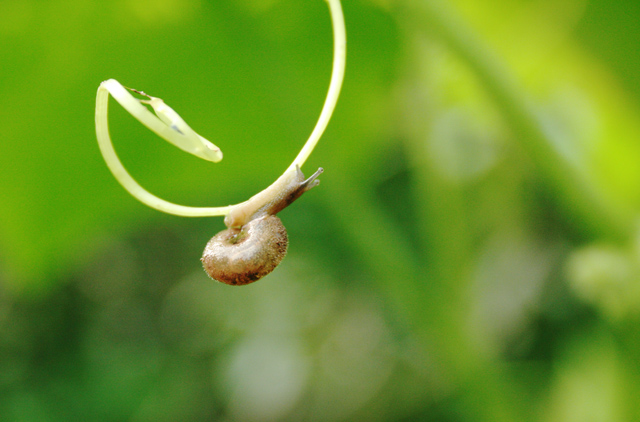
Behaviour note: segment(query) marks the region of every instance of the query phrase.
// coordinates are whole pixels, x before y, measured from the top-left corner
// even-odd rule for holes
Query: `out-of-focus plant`
[[[91,13],[89,3],[80,3],[72,16],[60,5],[61,14],[85,23],[88,15],[114,30],[106,39],[89,37],[87,43],[129,51],[116,61],[74,60],[73,45],[88,38],[53,39],[48,45],[46,89],[36,85],[35,70],[13,74],[3,88],[16,117],[2,124],[5,136],[18,133],[38,147],[44,136],[29,136],[46,121],[46,148],[29,147],[30,164],[53,180],[71,169],[88,180],[84,196],[76,189],[82,177],[47,196],[54,182],[6,187],[13,199],[21,189],[33,199],[34,208],[3,203],[13,224],[0,221],[15,266],[32,275],[75,264],[62,278],[34,277],[51,290],[40,299],[6,294],[0,297],[0,415],[17,420],[241,420],[380,421],[384,420],[511,421],[623,421],[640,419],[638,280],[637,212],[640,208],[638,89],[624,89],[614,75],[636,58],[620,63],[595,56],[622,58],[634,43],[623,40],[597,55],[584,48],[622,34],[631,40],[633,2],[492,0],[344,2],[350,37],[350,63],[339,107],[314,158],[328,168],[322,188],[287,215],[288,229],[299,245],[269,278],[246,289],[231,289],[207,279],[192,263],[209,225],[197,219],[173,219],[138,206],[113,181],[90,142],[93,129],[77,110],[78,101],[58,101],[93,89],[98,61],[117,77],[158,93],[157,84],[202,132],[244,140],[224,147],[232,171],[216,165],[215,190],[199,164],[150,141],[116,107],[110,127],[116,140],[131,132],[138,141],[118,144],[118,155],[140,182],[165,196],[196,204],[204,191],[231,203],[270,180],[254,181],[254,168],[277,175],[297,146],[278,141],[305,135],[324,97],[330,48],[327,25],[317,18],[323,3],[245,0],[237,2],[154,2],[145,9],[139,2],[117,2],[128,13]],[[27,61],[39,48],[21,48],[32,32],[0,45],[16,49],[6,66]],[[52,251],[30,267],[23,265],[29,249],[12,239],[31,239],[43,232],[39,250]],[[91,62],[91,71],[66,72],[50,79],[60,56],[76,67]],[[53,144],[92,162],[82,165],[73,156],[51,162]],[[79,255],[69,252],[78,232],[89,238],[91,247]],[[58,225],[35,219],[44,203]],[[50,131],[65,113],[77,124]],[[173,75],[182,82],[180,96],[166,80]],[[59,171],[48,171],[41,163],[70,163]],[[19,120],[19,104],[28,104],[28,122]],[[3,163],[27,164],[1,153]],[[196,111],[178,101],[207,104]],[[0,37],[17,27],[0,25]],[[52,236],[59,248],[44,247]],[[47,149],[47,161],[33,155]],[[60,114],[46,120],[54,106]]]

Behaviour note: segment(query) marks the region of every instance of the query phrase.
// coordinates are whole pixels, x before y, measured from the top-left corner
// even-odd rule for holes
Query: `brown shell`
[[[231,285],[243,285],[251,283],[270,273],[283,259],[287,251],[288,241],[286,230],[279,218],[274,215],[267,215],[252,220],[238,229],[231,228],[220,232],[211,239],[206,246],[201,260],[206,272],[215,280]]]

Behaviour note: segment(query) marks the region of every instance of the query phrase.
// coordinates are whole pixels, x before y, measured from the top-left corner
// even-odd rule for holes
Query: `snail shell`
[[[316,178],[323,172],[322,167],[306,180],[297,166],[295,171],[286,173],[271,186],[234,210],[225,219],[225,223],[229,228],[218,233],[207,243],[201,260],[205,270],[212,279],[231,285],[244,285],[254,282],[273,271],[286,255],[288,244],[287,232],[281,221],[275,214],[289,205],[305,192],[320,183]]]
[[[212,278],[230,285],[243,285],[256,281],[271,272],[282,260],[287,252],[288,242],[287,232],[280,219],[273,215],[267,215],[250,221],[240,228],[230,228],[216,234],[207,244],[202,259],[205,270]]]

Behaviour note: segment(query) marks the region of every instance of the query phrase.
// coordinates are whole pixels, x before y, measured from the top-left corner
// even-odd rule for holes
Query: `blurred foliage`
[[[156,138],[113,103],[110,131],[122,160],[144,187],[167,200],[200,207],[240,202],[269,184],[288,166],[316,122],[330,77],[332,46],[328,13],[324,1],[258,0],[120,0],[104,3],[79,0],[3,0],[0,4],[0,176],[0,421],[201,421],[628,421],[640,419],[640,244],[636,216],[640,208],[639,7],[635,0],[490,0],[344,0],[348,39],[347,72],[342,96],[330,127],[304,171],[325,167],[321,186],[281,214],[291,240],[289,255],[275,272],[252,286],[237,288],[211,282],[200,268],[199,256],[209,237],[223,227],[221,219],[187,219],[161,214],[138,203],[117,184],[100,158],[93,127],[94,93],[107,77],[166,100],[194,129],[224,149],[225,159],[217,166],[197,159]]]

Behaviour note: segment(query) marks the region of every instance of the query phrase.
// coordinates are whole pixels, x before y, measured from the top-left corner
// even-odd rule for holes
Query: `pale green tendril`
[[[344,77],[346,58],[346,33],[343,14],[339,0],[326,0],[329,6],[333,29],[334,47],[332,76],[325,102],[318,121],[309,138],[290,166],[285,171],[272,185],[248,200],[239,204],[221,207],[192,207],[175,204],[162,199],[150,193],[137,183],[124,167],[115,152],[108,129],[108,102],[110,93],[121,106],[144,125],[162,138],[181,149],[203,159],[214,162],[222,160],[223,155],[219,148],[198,134],[171,108],[159,98],[148,95],[141,91],[123,87],[118,81],[112,79],[102,82],[97,92],[96,105],[96,133],[101,153],[114,176],[128,192],[143,203],[155,209],[171,214],[190,217],[224,216],[243,207],[260,208],[261,202],[270,200],[265,193],[272,192],[274,187],[291,178],[305,162],[317,144],[327,126],[338,99]],[[129,91],[145,96],[148,100],[141,100],[133,96]],[[155,115],[144,105],[148,105],[154,110]]]

